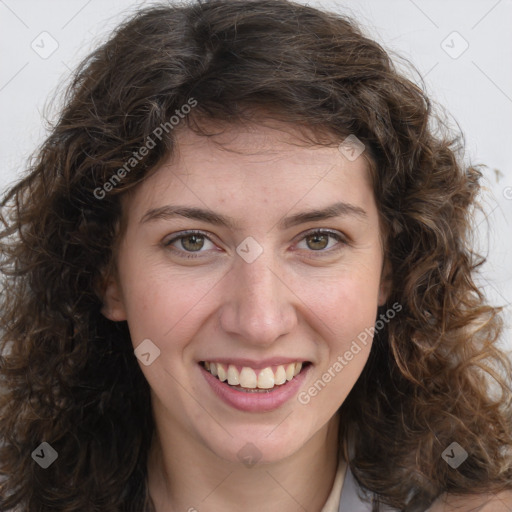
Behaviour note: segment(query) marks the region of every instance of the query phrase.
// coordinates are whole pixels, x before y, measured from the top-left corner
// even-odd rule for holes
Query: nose
[[[223,330],[246,345],[264,348],[269,346],[282,336],[291,333],[297,324],[297,315],[294,303],[298,300],[279,268],[264,252],[261,256],[251,263],[244,262],[240,257],[236,262],[226,278],[222,292],[224,297],[220,315],[220,323]]]

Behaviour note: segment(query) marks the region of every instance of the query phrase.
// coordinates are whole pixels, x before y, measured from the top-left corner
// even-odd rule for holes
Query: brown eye
[[[301,249],[306,249],[310,252],[331,253],[342,248],[349,243],[347,241],[343,235],[336,232],[321,230],[317,230],[307,234],[301,239],[300,244],[304,244],[306,247],[298,247]],[[330,241],[334,240],[337,244]],[[337,245],[340,247],[335,247]]]
[[[186,250],[192,252],[200,250],[204,245],[204,236],[195,234],[191,234],[193,235],[188,235],[180,238],[181,242],[181,246]]]
[[[174,237],[166,242],[164,242],[164,246],[168,248],[177,255],[187,258],[206,256],[207,249],[215,248],[214,244],[207,235],[199,232],[182,232],[182,234]],[[212,247],[208,247],[208,242]],[[192,254],[197,252],[197,256]]]
[[[310,249],[317,250],[321,250],[326,248],[328,244],[329,236],[325,234],[319,233],[315,233],[307,236],[305,239],[309,241],[308,246]]]

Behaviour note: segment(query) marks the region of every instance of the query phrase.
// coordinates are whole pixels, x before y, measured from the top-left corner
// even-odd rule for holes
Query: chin
[[[231,463],[242,464],[248,467],[252,467],[256,464],[270,464],[279,462],[291,456],[307,443],[308,439],[305,434],[282,432],[280,436],[271,431],[277,427],[275,425],[270,427],[268,426],[258,428],[253,426],[251,429],[245,429],[243,434],[238,435],[234,432],[228,429],[233,434],[233,438],[229,438],[229,441],[224,440],[221,446],[215,443],[207,442],[211,450],[220,458]]]

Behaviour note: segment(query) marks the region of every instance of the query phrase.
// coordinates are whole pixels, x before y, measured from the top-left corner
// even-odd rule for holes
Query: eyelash
[[[186,259],[202,258],[201,251],[192,252],[183,250],[179,250],[171,246],[171,244],[179,240],[184,239],[192,235],[199,235],[213,243],[214,243],[208,235],[201,231],[195,230],[188,230],[164,243],[164,246]],[[347,245],[349,243],[345,237],[338,233],[330,230],[321,229],[317,229],[306,233],[304,235],[299,241],[303,240],[314,235],[327,235],[343,245]],[[342,249],[340,248],[336,249],[331,249],[315,251],[311,250],[307,252],[323,254],[336,252]]]

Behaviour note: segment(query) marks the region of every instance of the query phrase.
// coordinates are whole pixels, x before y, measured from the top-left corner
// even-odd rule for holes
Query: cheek
[[[153,266],[148,264],[143,268],[134,269],[134,265],[126,265],[123,292],[129,326],[134,345],[146,338],[152,339],[158,346],[167,351],[177,347],[180,340],[187,340],[197,326],[201,315],[207,314],[208,294],[213,293],[219,278],[205,274],[191,278],[190,272],[172,272],[157,265]]]
[[[320,365],[314,378],[298,397],[300,403],[313,405],[320,420],[325,421],[340,407],[359,377],[367,361],[370,351],[377,310],[378,281],[374,279],[359,278],[353,273],[350,277],[340,277],[337,282],[324,287],[321,294],[315,286],[311,296],[312,311],[317,318],[317,330],[322,336],[320,347]]]
[[[326,339],[330,340],[331,349],[341,350],[367,328],[372,327],[375,321],[378,302],[379,280],[375,272],[357,271],[341,273],[331,279],[318,282],[315,286],[303,291],[308,294],[308,303],[315,314],[321,321]]]

